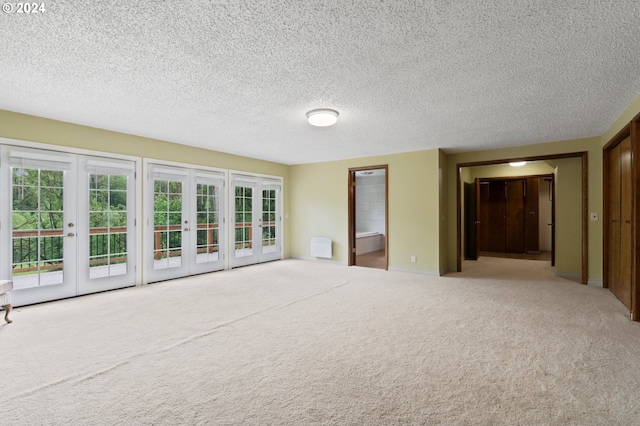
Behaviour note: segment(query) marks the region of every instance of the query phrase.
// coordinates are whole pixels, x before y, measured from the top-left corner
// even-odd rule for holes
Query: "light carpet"
[[[464,272],[438,277],[299,260],[287,260],[15,309],[12,324],[0,326],[0,423],[15,425],[62,424],[80,425],[193,424],[237,425],[266,424],[308,425],[319,424],[427,424],[468,425],[525,424],[621,425],[640,424],[640,324],[631,322],[623,305],[606,289],[590,287],[555,277],[549,265],[538,261],[483,258],[476,262],[464,262]]]

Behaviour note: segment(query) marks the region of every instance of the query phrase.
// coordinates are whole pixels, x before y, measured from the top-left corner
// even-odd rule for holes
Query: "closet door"
[[[490,233],[489,222],[489,182],[480,182],[476,178],[476,186],[477,200],[479,200],[477,207],[478,233],[477,239],[478,243],[478,251],[489,251],[489,237]]]
[[[489,181],[488,208],[488,251],[493,252],[506,252],[506,202],[506,187],[504,181]]]
[[[632,238],[631,217],[633,209],[632,202],[633,197],[632,188],[631,161],[631,138],[627,137],[620,143],[610,150],[608,158],[608,188],[607,210],[609,223],[607,236],[608,242],[608,253],[607,282],[610,289],[614,294],[627,308],[631,309]]]
[[[506,180],[506,211],[505,215],[506,219],[505,229],[506,249],[507,253],[525,253],[525,227],[524,204],[525,182],[523,178],[516,180]]]
[[[540,178],[527,178],[525,189],[525,225],[526,233],[525,240],[526,248],[526,253],[540,253],[540,247],[539,240],[540,236],[539,227],[539,194]]]

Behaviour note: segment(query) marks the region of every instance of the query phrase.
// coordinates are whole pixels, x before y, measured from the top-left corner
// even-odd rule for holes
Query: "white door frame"
[[[72,149],[61,151],[59,147],[0,138],[0,169],[2,174],[0,181],[0,204],[7,207],[0,210],[0,223],[7,226],[0,226],[0,245],[10,251],[0,256],[0,278],[5,279],[12,279],[12,251],[13,228],[12,221],[13,201],[11,169],[24,164],[25,168],[32,167],[46,170],[48,166],[58,169],[64,169],[63,200],[63,251],[64,261],[62,275],[64,283],[47,286],[39,286],[21,290],[15,277],[13,299],[16,306],[53,300],[112,289],[135,285],[140,276],[135,267],[139,262],[138,233],[134,226],[139,208],[138,187],[135,181],[135,172],[140,167],[137,160],[123,156],[116,156],[84,150]],[[111,166],[120,165],[125,161],[132,177],[128,184],[127,266],[130,268],[125,276],[120,276],[110,280],[95,279],[89,282],[89,266],[88,245],[89,235],[88,200],[88,175],[85,167],[89,159],[95,163],[107,163]]]
[[[228,215],[229,219],[229,267],[234,268],[274,260],[281,260],[283,256],[283,245],[284,239],[282,222],[283,200],[283,178],[275,176],[255,174],[238,171],[230,171],[228,203],[229,209]],[[235,229],[236,218],[235,213],[235,191],[236,183],[245,184],[253,189],[252,210],[252,254],[236,258]],[[269,253],[263,253],[262,238],[262,191],[266,188],[277,188],[276,231],[276,251]]]
[[[145,271],[144,282],[148,283],[219,270],[226,269],[227,265],[224,250],[227,245],[225,227],[226,213],[224,188],[227,176],[225,170],[187,164],[149,159],[145,159],[143,165],[145,172],[145,202],[146,210],[144,222],[145,234]],[[171,179],[182,182],[182,190],[181,246],[180,265],[163,269],[154,269],[154,176]],[[197,230],[196,203],[196,187],[198,183],[208,182],[212,183],[215,181],[219,182],[221,191],[220,225],[219,246],[222,250],[219,254],[222,258],[218,261],[197,264],[196,252]]]

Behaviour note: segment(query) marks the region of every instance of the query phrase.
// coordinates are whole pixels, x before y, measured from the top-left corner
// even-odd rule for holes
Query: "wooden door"
[[[527,178],[525,189],[525,227],[526,231],[525,240],[525,253],[540,253],[539,232],[539,192],[540,178],[535,178]]]
[[[632,202],[631,148],[631,138],[627,137],[611,150],[608,161],[609,178],[608,183],[608,201],[607,205],[609,222],[608,231],[608,251],[609,266],[607,270],[607,280],[610,289],[614,294],[627,308],[631,309],[632,238],[631,217],[633,209]]]
[[[631,137],[627,137],[621,144],[621,185],[620,228],[620,272],[619,281],[620,281],[618,298],[624,303],[627,308],[631,310],[631,297],[632,263],[633,244],[632,235],[633,192],[632,173],[632,156]]]
[[[465,207],[465,260],[477,260],[477,223],[478,221],[476,213],[477,208],[476,189],[476,183],[464,183]]]
[[[489,251],[489,189],[490,186],[488,182],[479,182],[476,179],[477,205],[478,228],[477,239],[477,246],[479,251]]]
[[[525,182],[524,178],[516,180],[506,180],[506,197],[505,220],[505,229],[506,253],[525,253],[525,227],[524,204]]]
[[[506,187],[504,181],[489,181],[488,208],[488,227],[489,231],[488,240],[488,251],[493,252],[506,252],[506,205],[505,201],[506,197]]]

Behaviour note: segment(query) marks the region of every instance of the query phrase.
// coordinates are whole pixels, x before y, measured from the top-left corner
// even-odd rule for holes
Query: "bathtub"
[[[358,231],[356,234],[356,255],[358,255],[385,249],[385,236],[375,231],[370,231],[362,232]]]

